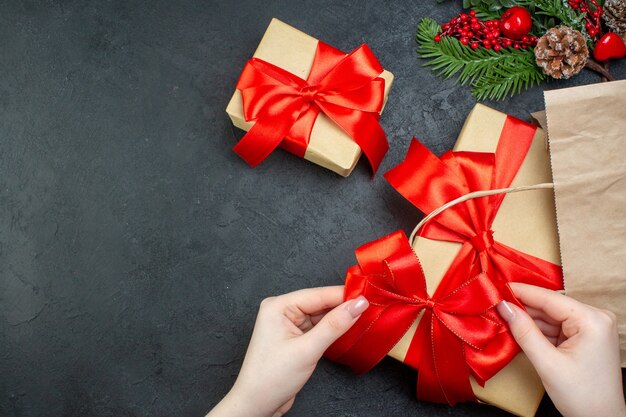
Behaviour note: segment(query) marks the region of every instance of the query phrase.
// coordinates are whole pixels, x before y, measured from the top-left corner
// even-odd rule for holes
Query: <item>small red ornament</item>
[[[608,32],[596,44],[593,52],[594,58],[598,61],[606,61],[612,58],[621,58],[626,56],[626,46],[620,36],[612,32]]]
[[[520,40],[529,33],[532,27],[532,17],[529,11],[523,7],[519,6],[512,7],[502,14],[499,23],[500,30],[505,37],[516,40]]]

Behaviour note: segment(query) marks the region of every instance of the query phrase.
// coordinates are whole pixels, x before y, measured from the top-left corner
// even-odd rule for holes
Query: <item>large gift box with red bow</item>
[[[550,188],[510,194],[498,194],[472,199],[443,210],[408,240],[404,232],[397,232],[360,247],[356,252],[358,264],[347,271],[345,296],[348,300],[362,294],[370,300],[370,306],[351,330],[328,350],[327,356],[336,361],[347,364],[359,373],[368,371],[387,354],[418,370],[417,398],[451,404],[464,401],[477,401],[493,405],[520,416],[534,416],[544,392],[541,382],[528,360],[518,347],[494,307],[502,300],[517,303],[508,282],[525,282],[557,290],[563,286],[555,217],[554,196]],[[550,162],[543,131],[537,127],[478,104],[469,115],[453,150],[437,157],[417,140],[412,141],[406,160],[385,175],[392,186],[424,213],[431,213],[443,205],[479,190],[494,190],[551,182]]]
[[[278,20],[273,18],[252,59],[246,64],[226,111],[234,125],[248,132],[233,150],[253,167],[264,160],[275,148],[279,147],[344,176],[349,176],[363,152],[366,155],[375,173],[388,148],[387,138],[378,121],[393,80],[393,74],[384,70],[367,45],[362,45],[348,55]]]

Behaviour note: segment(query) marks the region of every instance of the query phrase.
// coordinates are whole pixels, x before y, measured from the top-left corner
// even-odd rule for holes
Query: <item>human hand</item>
[[[618,337],[616,318],[613,313],[586,305],[564,295],[542,288],[520,283],[512,283],[511,287],[516,296],[526,308],[527,312],[510,303],[502,302],[497,306],[498,312],[508,323],[512,334],[536,369],[551,399],[559,411],[566,417],[590,416],[607,417],[619,417],[626,416],[621,376]]]
[[[306,289],[275,297],[265,299],[261,304],[249,346],[239,375],[232,389],[220,403],[206,417],[234,417],[238,416],[255,417],[280,417],[292,407],[296,395],[308,380],[326,349],[352,326],[369,304],[363,296],[343,303],[343,286],[326,287]]]

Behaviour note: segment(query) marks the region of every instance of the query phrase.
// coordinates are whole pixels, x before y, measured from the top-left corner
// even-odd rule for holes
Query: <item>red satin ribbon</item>
[[[423,311],[423,315],[407,352],[404,362],[419,370],[417,392],[419,398],[452,404],[462,401],[476,401],[470,383],[470,374],[481,385],[509,362],[520,349],[497,314],[492,314],[492,309],[502,299],[499,290],[471,259],[457,257],[432,296],[428,296],[425,279],[421,266],[404,233],[400,231],[360,247],[356,252],[359,265],[350,268],[346,277],[345,298],[350,299],[363,295],[370,301],[370,306],[348,332],[333,344],[325,354],[330,359],[350,366],[355,372],[364,373],[377,364],[393,347]]]
[[[438,158],[416,139],[412,141],[405,161],[386,173],[385,177],[392,186],[424,213],[428,213],[450,201],[474,191],[504,188],[509,187],[526,156],[536,132],[536,127],[515,118],[508,116],[504,125],[495,154],[474,152],[447,152]],[[514,299],[507,282],[522,282],[557,290],[563,288],[562,270],[560,266],[517,250],[494,240],[491,226],[505,195],[499,194],[493,196],[474,199],[447,209],[437,216],[420,231],[420,235],[430,239],[463,243],[459,256],[463,259],[468,258],[480,264],[483,271],[500,286],[502,293],[510,293],[507,299]]]
[[[320,112],[324,113],[359,145],[375,173],[388,148],[386,136],[378,121],[384,100],[385,79],[378,77],[384,70],[367,45],[363,45],[347,55],[323,42],[319,42],[309,76],[306,81],[287,71],[268,62],[255,58],[248,61],[236,87],[242,92],[244,116],[247,121],[256,121],[252,128],[234,147],[234,151],[252,166],[259,165],[278,145],[303,158],[309,142],[313,126]]]

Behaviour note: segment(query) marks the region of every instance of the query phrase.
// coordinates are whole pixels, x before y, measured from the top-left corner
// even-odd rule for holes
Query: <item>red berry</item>
[[[477,49],[479,47],[479,43],[475,41],[473,43],[472,41],[470,45],[472,49]]]
[[[470,16],[475,17],[476,15],[476,14],[475,10],[470,10],[470,13],[469,11]]]
[[[519,6],[514,6],[504,12],[500,19],[499,24],[502,34],[508,38],[519,40],[529,33],[532,27],[532,17],[529,11],[523,7]]]
[[[494,52],[495,51],[499,51],[501,50],[501,46],[499,44],[495,44],[493,47]]]
[[[435,43],[436,42],[440,42],[441,41],[441,37],[440,35],[436,35],[434,38]]]
[[[597,36],[598,32],[594,27],[590,28],[589,27],[588,32],[589,36],[593,38],[593,37]]]
[[[512,45],[512,41],[508,39],[505,39],[503,43],[506,48],[507,46],[507,48],[511,46]]]
[[[514,49],[519,49],[520,47],[519,43],[514,43],[513,46]]]
[[[460,41],[463,45],[467,45],[469,42],[469,38],[467,37],[462,37],[461,36]]]

